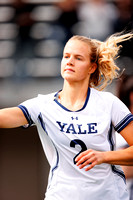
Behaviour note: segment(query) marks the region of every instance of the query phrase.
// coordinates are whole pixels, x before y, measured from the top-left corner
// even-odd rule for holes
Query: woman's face
[[[64,49],[63,56],[61,64],[61,74],[64,79],[70,82],[78,82],[89,81],[90,74],[92,73],[91,70],[90,53],[90,47],[85,42],[77,40],[69,40]]]

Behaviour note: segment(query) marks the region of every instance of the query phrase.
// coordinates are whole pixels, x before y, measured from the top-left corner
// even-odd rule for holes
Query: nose
[[[71,57],[70,57],[67,62],[67,65],[72,66],[73,66],[74,62],[73,58]]]

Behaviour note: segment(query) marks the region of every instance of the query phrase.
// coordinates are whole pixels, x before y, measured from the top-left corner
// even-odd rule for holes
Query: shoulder
[[[55,96],[57,92],[52,92],[54,93],[46,94],[38,94],[37,98],[36,96],[37,101],[45,102],[46,103],[47,102],[55,99]]]
[[[91,88],[91,92],[94,97],[99,99],[100,101],[100,99],[104,101],[109,100],[107,101],[113,102],[117,97],[113,94],[110,92],[103,91],[99,91],[93,88]]]
[[[50,101],[52,102],[54,100],[55,96],[56,93],[52,93],[48,94],[39,94],[35,97],[27,100],[21,103],[20,105],[25,106],[27,108],[32,108],[36,109],[40,108],[40,107],[45,105],[49,103],[50,103]]]
[[[126,106],[124,105],[123,104],[120,100],[120,99],[110,92],[103,91],[99,91],[95,89],[91,89],[90,98],[95,104],[97,108],[99,107],[105,111],[107,111],[111,112],[114,107],[115,109],[120,107],[123,106],[121,107],[125,106],[124,107]]]

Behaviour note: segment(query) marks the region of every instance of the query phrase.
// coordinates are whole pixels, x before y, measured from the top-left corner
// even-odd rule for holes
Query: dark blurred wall
[[[44,200],[44,194],[46,189],[49,166],[43,152],[41,144],[35,127],[25,129],[21,128],[11,129],[0,129],[0,200]]]

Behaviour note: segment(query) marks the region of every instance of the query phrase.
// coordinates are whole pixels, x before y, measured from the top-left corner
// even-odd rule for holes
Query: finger
[[[77,162],[76,164],[78,167],[79,165],[84,164],[86,163],[87,160],[87,164],[89,164],[91,162],[91,160],[90,160],[92,158],[94,159],[94,152],[91,151],[91,152],[89,151],[89,153],[86,153],[84,156],[81,157]],[[92,161],[93,161],[93,160]]]
[[[86,160],[86,161],[79,165],[78,165],[80,169],[81,169],[87,166],[92,164],[92,163],[96,162],[95,157],[91,157],[91,158]]]
[[[91,163],[90,165],[85,168],[85,171],[88,171],[93,168],[96,164],[96,162]]]
[[[76,165],[78,166],[82,164],[87,161],[90,157],[89,155],[85,155],[85,156],[80,158],[77,162]]]
[[[76,163],[77,162],[83,157],[89,154],[89,152],[93,151],[90,149],[88,150],[87,150],[79,154],[75,159]]]

